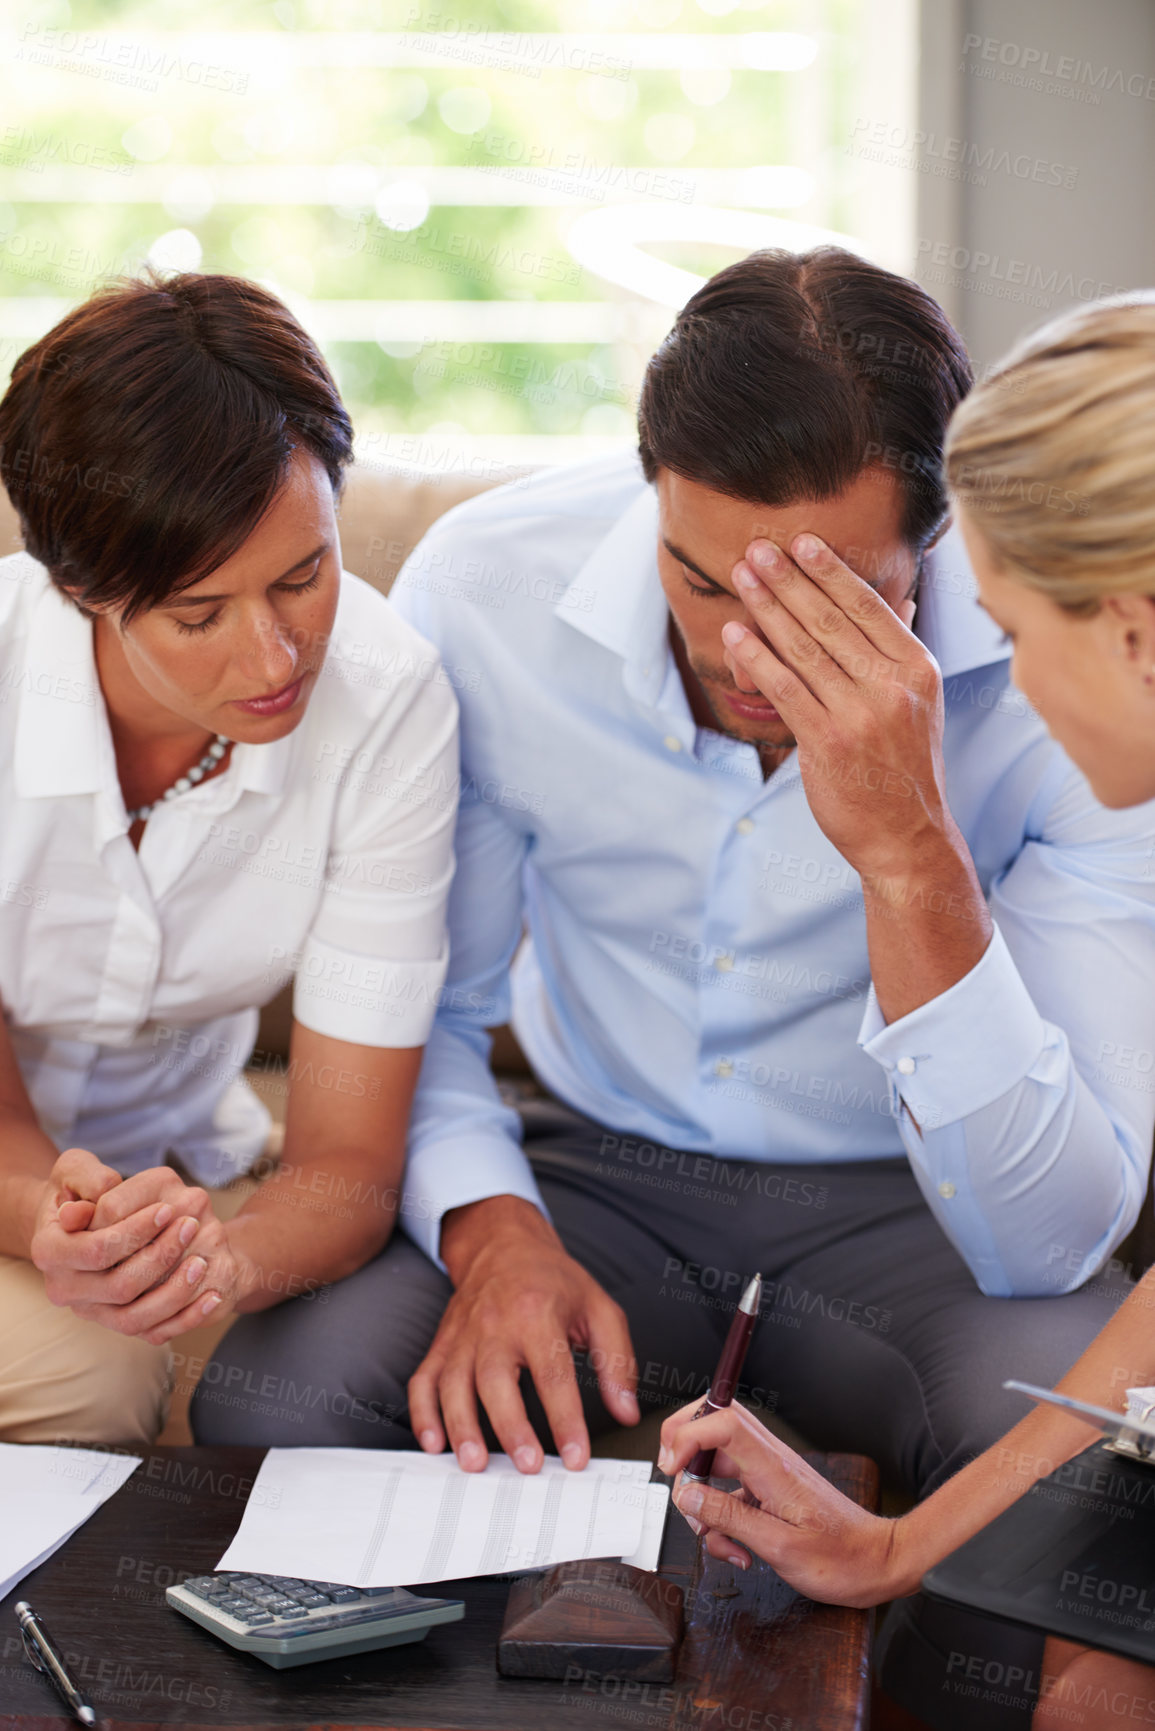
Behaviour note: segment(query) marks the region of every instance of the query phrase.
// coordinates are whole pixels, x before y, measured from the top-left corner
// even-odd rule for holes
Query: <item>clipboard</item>
[[[1155,1665],[1155,1428],[1148,1416],[1125,1415],[1016,1382],[1003,1385],[1078,1414],[1100,1428],[1106,1436],[1034,1484],[1024,1496],[924,1576],[922,1586],[931,1597]]]
[[[1004,1389],[1022,1393],[1037,1402],[1049,1404],[1079,1416],[1108,1435],[1106,1448],[1135,1460],[1148,1461],[1155,1468],[1155,1424],[1151,1417],[1155,1412],[1155,1399],[1138,1414],[1123,1414],[1052,1391],[1014,1380],[1003,1382]]]

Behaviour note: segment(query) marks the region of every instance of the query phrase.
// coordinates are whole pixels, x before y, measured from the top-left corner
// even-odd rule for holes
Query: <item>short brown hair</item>
[[[295,450],[303,447],[322,463],[337,494],[352,453],[352,425],[325,362],[307,333],[277,297],[253,283],[231,276],[185,273],[166,278],[150,272],[106,287],[73,311],[19,358],[0,406],[0,477],[19,516],[27,549],[82,609],[97,605],[122,609],[126,621],[198,582],[235,553],[268,509]]]
[[[918,285],[842,249],[822,246],[802,255],[776,249],[759,251],[714,276],[689,300],[646,370],[639,407],[639,448],[644,472],[651,482],[663,467],[729,496],[756,504],[777,505],[830,497],[844,490],[865,468],[893,469],[903,492],[903,540],[920,553],[944,522],[949,507],[942,476],[942,448],[949,417],[974,380],[964,344],[937,303]]]

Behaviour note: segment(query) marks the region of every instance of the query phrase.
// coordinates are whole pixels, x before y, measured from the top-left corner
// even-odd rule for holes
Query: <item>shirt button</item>
[[[714,964],[716,969],[721,972],[726,972],[731,970],[734,965],[734,957],[724,954],[715,958]]]
[[[734,1069],[733,1061],[721,1059],[714,1065],[714,1073],[720,1077],[727,1078],[733,1075]]]
[[[956,1187],[951,1181],[944,1181],[938,1187],[938,1193],[943,1199],[950,1200],[956,1195]]]
[[[755,825],[752,819],[745,817],[737,821],[735,826],[738,833],[744,836],[748,835],[754,831]]]
[[[679,752],[682,748],[682,742],[678,737],[672,734],[668,734],[662,741],[666,748],[672,752]]]
[[[897,1071],[904,1076],[914,1075],[916,1068],[915,1060],[909,1057],[903,1057],[898,1060],[896,1066]]]

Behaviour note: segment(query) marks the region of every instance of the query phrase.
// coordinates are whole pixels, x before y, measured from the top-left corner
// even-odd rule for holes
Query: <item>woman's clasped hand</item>
[[[44,1187],[31,1244],[31,1259],[44,1275],[46,1290],[53,1303],[70,1307],[79,1317],[157,1343],[208,1317],[224,1301],[238,1297],[242,1267],[230,1248],[224,1226],[214,1215],[207,1190],[186,1184],[173,1169],[157,1166],[124,1179],[90,1152],[71,1148],[60,1155]]]

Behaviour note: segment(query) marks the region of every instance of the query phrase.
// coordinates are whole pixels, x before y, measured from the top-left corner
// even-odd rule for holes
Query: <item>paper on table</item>
[[[621,1562],[645,1571],[655,1572],[659,1565],[661,1548],[665,1532],[666,1520],[670,1498],[670,1490],[665,1484],[651,1483],[645,1487],[646,1499],[643,1516],[642,1536],[635,1551],[620,1558]]]
[[[415,1451],[308,1448],[270,1448],[257,1476],[237,1534],[217,1567],[229,1571],[276,1574],[367,1587],[405,1586],[534,1568],[579,1558],[632,1556],[642,1543],[651,1468],[648,1462],[593,1460],[582,1473],[568,1472],[556,1457],[548,1457],[539,1475],[521,1475],[505,1455],[493,1455],[483,1474],[463,1473],[452,1454],[428,1455]]]
[[[621,1561],[636,1568],[652,1572],[658,1569],[670,1498],[669,1486],[661,1483],[651,1483],[646,1486],[646,1502],[643,1521],[642,1537],[635,1552],[622,1556]]]
[[[0,1598],[8,1594],[24,1577],[56,1551],[123,1484],[140,1463],[140,1457],[109,1454],[103,1451],[63,1448],[47,1445],[0,1444]]]

